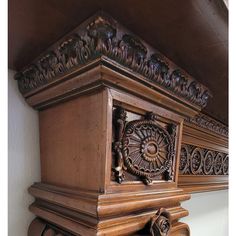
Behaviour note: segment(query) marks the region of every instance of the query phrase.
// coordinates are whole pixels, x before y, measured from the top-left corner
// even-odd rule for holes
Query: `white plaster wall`
[[[8,87],[8,236],[26,236],[28,226],[34,217],[29,211],[28,208],[29,204],[33,202],[33,198],[28,194],[27,189],[32,183],[40,180],[40,169],[39,146],[38,116],[37,112],[27,105],[18,90],[16,81],[13,78],[14,72],[9,70]]]
[[[9,151],[8,169],[9,173],[9,191],[8,196],[9,212],[8,216],[9,228],[9,236],[26,236],[28,226],[34,217],[28,210],[28,206],[34,199],[28,194],[27,189],[32,183],[40,180],[40,168],[39,145],[38,117],[37,112],[28,106],[18,91],[16,80],[15,82],[13,78],[13,71],[9,71],[8,99],[9,101],[8,119],[9,139],[8,141]],[[189,210],[190,215],[181,220],[189,224],[191,231],[191,236],[224,236],[228,235],[228,191],[215,191],[217,192],[212,192],[197,194],[192,194],[191,200],[183,203],[183,207]]]
[[[220,191],[215,191],[211,192],[199,193],[192,194],[190,200],[182,203],[182,206],[189,211],[189,216],[182,219],[181,221],[186,223],[189,225],[191,232],[191,236],[228,236],[228,190],[222,190]]]

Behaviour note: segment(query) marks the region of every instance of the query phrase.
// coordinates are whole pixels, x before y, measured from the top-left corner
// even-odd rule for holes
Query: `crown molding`
[[[73,31],[54,44],[47,50],[21,71],[16,74],[15,78],[18,82],[19,89],[23,95],[33,92],[54,82],[58,81],[63,77],[75,70],[77,70],[94,61],[105,56],[111,60],[119,64],[119,66],[128,69],[133,73],[144,76],[146,80],[158,86],[182,99],[202,108],[206,106],[211,93],[206,87],[198,82],[184,71],[163,55],[126,29],[111,17],[101,11],[80,25]]]

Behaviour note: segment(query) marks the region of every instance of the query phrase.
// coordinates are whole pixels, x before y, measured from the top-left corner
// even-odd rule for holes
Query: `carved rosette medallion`
[[[218,175],[221,174],[223,165],[223,155],[220,153],[218,153],[215,159],[214,172],[217,176]]]
[[[205,155],[204,162],[203,166],[204,172],[206,175],[211,174],[213,170],[214,157],[214,153],[211,151],[207,151],[207,153]]]
[[[142,179],[145,184],[151,184],[154,177],[159,176],[163,174],[165,179],[169,180],[173,178],[173,170],[171,172],[174,155],[174,150],[175,144],[173,136],[164,128],[158,124],[156,116],[152,113],[148,113],[145,119],[126,122],[123,118],[123,125],[118,126],[124,130],[115,130],[119,133],[118,142],[115,142],[115,150],[117,154],[118,159],[116,168],[116,176],[119,183],[121,183],[124,178],[123,170],[126,169],[132,174],[138,176]],[[119,110],[121,116],[116,120],[121,125],[121,121],[124,116],[124,110]]]
[[[228,161],[228,155],[226,155],[223,160],[223,164],[222,169],[223,169],[223,173],[225,176],[228,172],[228,163],[229,159]]]
[[[185,145],[184,144],[181,148],[180,159],[179,169],[181,173],[185,173],[187,171],[189,164],[189,151],[187,146]]]
[[[167,211],[163,208],[161,208],[156,214],[156,215],[152,217],[151,222],[150,232],[152,236],[168,236],[171,228],[171,218],[169,212]]]
[[[190,164],[191,172],[194,174],[196,174],[200,172],[202,167],[203,157],[202,150],[199,148],[195,148],[192,153],[191,156],[190,160]]]

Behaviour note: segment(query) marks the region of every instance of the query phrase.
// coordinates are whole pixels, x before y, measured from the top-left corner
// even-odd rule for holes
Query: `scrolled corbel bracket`
[[[169,212],[164,208],[160,208],[155,215],[151,218],[150,229],[151,236],[168,236],[170,232],[172,227],[171,222],[171,217]]]

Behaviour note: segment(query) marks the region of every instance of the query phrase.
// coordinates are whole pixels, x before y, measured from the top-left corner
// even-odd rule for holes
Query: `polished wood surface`
[[[42,181],[48,183],[70,187],[79,187],[83,189],[96,190],[100,192],[104,192],[105,166],[107,149],[111,149],[106,144],[110,130],[107,123],[107,114],[108,106],[107,101],[109,92],[105,90],[95,94],[83,96],[78,99],[72,100],[68,102],[60,104],[49,109],[41,111],[39,115],[41,152],[41,163]],[[97,176],[94,182],[92,176]]]
[[[30,224],[28,236],[62,235],[80,235],[85,236],[108,235],[190,236],[190,231],[188,225],[181,223],[181,218],[188,216],[188,210],[181,207],[181,202],[191,199],[190,192],[218,190],[228,187],[228,127],[200,113],[211,94],[206,87],[195,80],[180,69],[176,70],[176,65],[161,54],[153,53],[153,49],[140,39],[126,30],[103,12],[99,12],[52,46],[45,54],[40,56],[15,76],[18,81],[19,88],[27,103],[39,111],[41,175],[41,182],[35,183],[29,188],[29,193],[36,199],[28,208],[38,217]]]
[[[104,0],[100,1],[82,0],[57,1],[51,0],[40,1],[24,0],[19,1],[13,0],[9,0],[9,67],[18,70],[30,63],[33,59],[45,50],[49,46],[75,27],[98,10],[103,10],[108,12],[124,25],[135,33],[141,36],[149,43],[185,69],[193,76],[208,87],[214,95],[206,109],[207,113],[227,124],[228,111],[227,100],[228,68],[227,70],[228,46],[227,23],[228,11],[223,1],[206,1],[202,0],[178,1],[173,0],[163,1],[136,1],[132,0],[122,1],[110,1]]]
[[[182,232],[183,236],[189,234],[185,224],[174,227],[180,218],[188,215],[188,211],[179,206],[181,202],[189,199],[190,195],[177,187],[179,155],[181,142],[183,118],[179,113],[178,106],[172,107],[173,111],[166,109],[165,102],[169,100],[171,105],[175,100],[163,96],[162,100],[150,102],[145,96],[138,96],[122,90],[122,84],[126,89],[133,84],[120,79],[120,88],[112,87],[111,82],[108,88],[104,83],[99,87],[93,86],[94,83],[90,83],[91,88],[84,93],[75,95],[71,98],[71,93],[65,93],[60,103],[54,101],[49,105],[41,106],[42,100],[48,97],[42,96],[36,103],[39,107],[41,158],[41,165],[42,183],[34,184],[28,191],[37,199],[29,208],[34,214],[52,224],[76,235],[131,235],[145,228],[159,208],[164,208],[170,215],[172,228],[168,230],[170,236],[174,232]],[[112,120],[114,106],[121,106],[130,112],[129,118],[131,122],[151,111],[158,116],[158,124],[162,124],[165,130],[168,123],[177,125],[176,147],[176,152],[171,167],[174,172],[173,179],[154,179],[152,185],[145,185],[141,179],[127,178],[134,173],[125,170],[125,179],[120,185],[112,177],[112,158],[112,151]],[[108,72],[112,83],[116,84],[117,73]],[[32,98],[45,94],[44,92],[32,95]],[[66,92],[66,81],[62,90],[55,90]],[[129,87],[135,94],[140,92],[134,91],[134,87]],[[91,74],[87,73],[85,78],[90,78]],[[102,77],[107,76],[103,69]],[[191,108],[186,107],[189,112]]]

